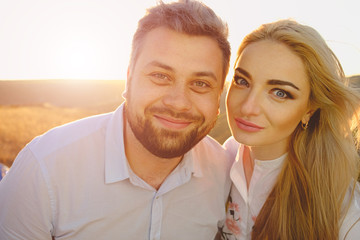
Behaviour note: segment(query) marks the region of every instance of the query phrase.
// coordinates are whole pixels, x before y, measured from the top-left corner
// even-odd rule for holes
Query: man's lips
[[[235,119],[237,127],[245,131],[250,132],[256,132],[260,131],[265,128],[260,126],[259,126],[253,123],[246,121],[245,120],[240,118],[237,118]]]
[[[183,129],[190,125],[192,122],[193,121],[182,119],[178,119],[167,116],[161,115],[154,115],[155,118],[163,125],[167,128],[176,129]]]

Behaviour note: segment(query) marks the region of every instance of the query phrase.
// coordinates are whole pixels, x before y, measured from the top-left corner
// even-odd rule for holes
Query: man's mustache
[[[154,114],[154,113],[167,115],[174,118],[182,120],[191,121],[202,121],[204,117],[200,115],[198,116],[196,116],[190,113],[184,112],[176,112],[168,108],[164,108],[156,107],[153,106],[145,109],[145,113],[150,113]]]

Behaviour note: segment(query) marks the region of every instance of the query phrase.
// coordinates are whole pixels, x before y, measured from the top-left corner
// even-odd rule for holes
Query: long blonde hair
[[[311,86],[310,101],[312,108],[316,110],[309,121],[308,129],[304,130],[299,123],[291,138],[288,157],[273,189],[257,217],[253,230],[252,239],[324,239],[328,240],[338,239],[339,227],[342,222],[342,218],[348,207],[350,202],[344,200],[350,184],[355,184],[359,171],[358,163],[359,159],[356,148],[359,138],[359,133],[353,129],[359,125],[359,108],[360,98],[357,92],[349,87],[341,65],[336,57],[316,30],[308,26],[302,25],[292,20],[283,20],[263,25],[245,37],[239,48],[237,58],[249,44],[263,40],[271,40],[284,44],[302,59],[307,72],[307,76]]]

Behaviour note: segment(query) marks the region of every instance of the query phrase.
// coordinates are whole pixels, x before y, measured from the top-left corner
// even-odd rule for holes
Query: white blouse
[[[231,155],[236,159],[230,171],[230,177],[233,183],[230,194],[227,209],[227,214],[226,219],[218,224],[220,234],[222,239],[231,240],[247,240],[251,239],[251,233],[255,220],[274,185],[277,177],[281,170],[282,166],[287,154],[285,154],[276,159],[270,160],[255,160],[254,170],[249,185],[249,190],[247,187],[243,164],[243,156],[244,146],[237,143],[233,137],[224,142],[224,146]],[[355,190],[355,196],[342,224],[340,230],[339,239],[360,239],[360,192],[358,184]],[[351,189],[349,189],[348,197],[351,193]]]

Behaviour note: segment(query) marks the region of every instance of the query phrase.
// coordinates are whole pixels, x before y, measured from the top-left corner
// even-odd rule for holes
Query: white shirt
[[[206,137],[184,156],[183,160],[164,182],[158,191],[153,188],[133,173],[128,165],[124,150],[123,127],[123,106],[120,106],[115,112],[88,118],[54,129],[42,136],[36,138],[20,152],[9,172],[0,184],[0,239],[25,239],[34,240],[51,239],[52,234],[57,239],[187,239],[212,239],[216,234],[218,220],[225,218],[225,206],[230,186],[229,171],[231,164],[230,160],[224,149],[213,139]]]
[[[236,157],[230,172],[230,176],[233,183],[229,199],[226,219],[220,222],[219,226],[222,239],[233,240],[251,240],[251,233],[255,220],[272,189],[281,170],[282,166],[287,154],[273,160],[260,161],[255,159],[255,163],[253,173],[248,190],[247,188],[243,164],[243,156],[244,146],[238,144],[232,136],[223,144],[231,155]],[[360,192],[358,184],[355,190],[355,196],[340,228],[339,239],[349,239],[351,240],[360,239]],[[347,197],[352,193],[350,188]]]

